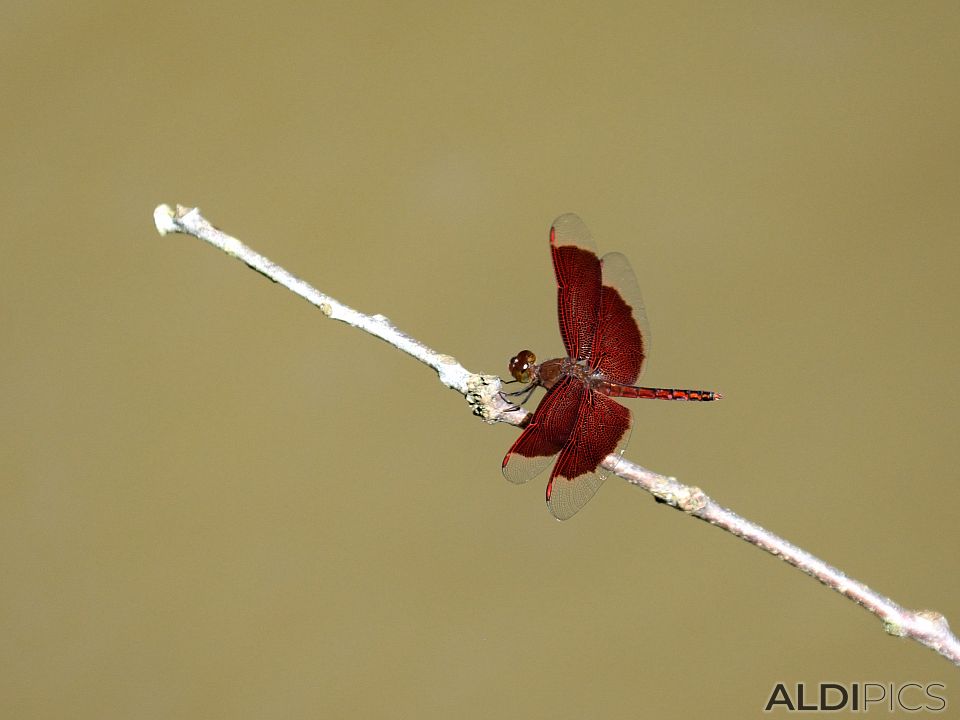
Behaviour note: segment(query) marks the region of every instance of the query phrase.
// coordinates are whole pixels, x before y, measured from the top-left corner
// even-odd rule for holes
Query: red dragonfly
[[[636,278],[626,258],[621,253],[611,253],[599,258],[588,228],[576,214],[564,214],[555,220],[550,231],[551,252],[558,286],[558,310],[560,331],[568,356],[537,363],[533,352],[524,349],[509,361],[510,375],[527,386],[511,396],[526,395],[524,402],[538,384],[547,392],[522,432],[502,461],[503,475],[512,483],[525,483],[539,473],[556,458],[546,489],[546,502],[551,513],[559,520],[569,519],[588,502],[606,478],[598,466],[610,453],[622,453],[630,437],[631,411],[611,398],[617,397],[696,401],[710,401],[721,398],[719,393],[701,390],[651,388],[635,386],[646,358],[649,330]]]

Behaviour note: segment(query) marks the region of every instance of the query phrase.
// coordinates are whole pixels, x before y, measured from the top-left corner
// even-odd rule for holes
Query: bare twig
[[[682,484],[674,478],[658,474],[611,454],[604,460],[603,467],[634,485],[645,489],[662,502],[723,529],[790,564],[860,605],[881,619],[886,633],[919,641],[960,667],[960,640],[952,633],[945,617],[936,611],[906,609],[809,553],[716,503],[699,488]],[[174,232],[192,235],[219,248],[318,307],[326,316],[350,324],[386,341],[436,370],[442,383],[464,395],[474,412],[488,422],[504,422],[519,426],[528,413],[505,401],[500,394],[501,381],[497,376],[471,373],[450,356],[438,353],[398,330],[382,315],[368,316],[340,303],[213,226],[194,208],[177,207],[175,211],[165,204],[154,211],[155,224],[161,235]]]

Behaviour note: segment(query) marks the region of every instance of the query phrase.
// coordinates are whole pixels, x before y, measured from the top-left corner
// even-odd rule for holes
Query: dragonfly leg
[[[499,394],[506,402],[510,402],[512,406],[512,410],[520,409],[523,404],[530,398],[537,385],[536,383],[532,383],[514,392],[504,392],[502,390]],[[511,399],[522,396],[524,397],[518,402]],[[517,381],[512,381],[504,384],[511,384]]]

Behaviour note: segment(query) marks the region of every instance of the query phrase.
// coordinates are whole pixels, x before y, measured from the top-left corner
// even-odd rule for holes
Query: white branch
[[[915,640],[936,651],[955,664],[960,666],[960,640],[951,632],[946,619],[938,612],[927,610],[908,610],[811,554],[716,503],[699,488],[682,484],[674,478],[658,474],[611,454],[602,465],[607,470],[654,495],[657,500],[723,529],[792,565],[865,608],[882,620],[886,632]],[[528,412],[505,401],[500,394],[501,382],[498,376],[471,373],[450,356],[438,353],[394,327],[383,314],[368,316],[340,303],[213,226],[194,208],[177,207],[176,212],[166,205],[159,205],[154,212],[154,221],[161,236],[173,232],[192,235],[219,248],[318,307],[327,316],[363,330],[387,342],[433,368],[444,385],[464,395],[474,413],[488,422],[504,422],[520,426]]]

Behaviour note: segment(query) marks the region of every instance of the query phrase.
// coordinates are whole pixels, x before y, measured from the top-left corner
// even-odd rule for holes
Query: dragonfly
[[[546,487],[546,503],[551,514],[560,521],[571,518],[594,496],[606,477],[600,466],[609,454],[623,455],[633,426],[629,409],[612,398],[643,398],[688,401],[713,401],[722,397],[719,393],[705,390],[655,388],[635,386],[647,356],[650,332],[636,277],[625,255],[611,252],[599,258],[589,229],[575,213],[558,216],[550,230],[550,247],[557,284],[559,328],[567,356],[538,363],[532,350],[522,350],[508,362],[513,379],[526,385],[521,390],[507,394],[525,402],[539,385],[547,392],[502,461],[503,475],[514,484],[526,483],[554,462]]]

